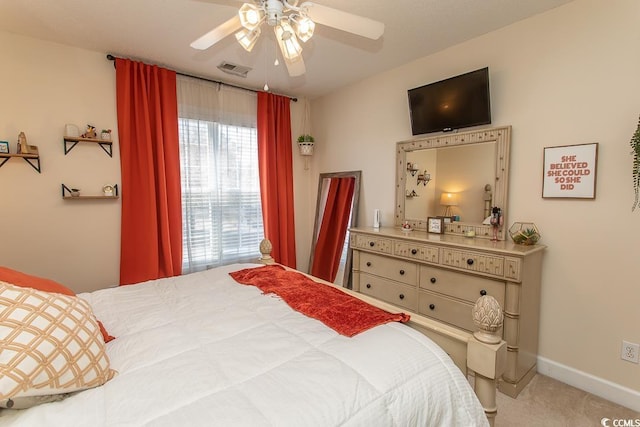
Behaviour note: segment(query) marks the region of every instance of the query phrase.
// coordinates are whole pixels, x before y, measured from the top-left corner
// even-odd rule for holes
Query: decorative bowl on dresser
[[[542,256],[545,245],[517,245],[510,241],[497,241],[446,234],[431,234],[423,230],[405,232],[398,228],[361,228],[350,229],[350,247],[353,251],[353,290],[444,322],[470,332],[475,330],[471,313],[475,301],[482,295],[492,295],[504,309],[503,339],[507,342],[507,366],[498,390],[515,398],[536,372]]]

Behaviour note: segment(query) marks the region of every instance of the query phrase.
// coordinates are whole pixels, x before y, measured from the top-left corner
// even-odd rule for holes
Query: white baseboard
[[[545,358],[539,356],[537,359],[537,371],[542,374],[577,388],[636,411],[640,412],[640,392],[617,384]]]

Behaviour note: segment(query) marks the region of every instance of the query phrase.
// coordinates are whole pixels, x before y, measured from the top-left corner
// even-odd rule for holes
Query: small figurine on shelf
[[[490,219],[490,223],[492,227],[493,232],[492,241],[498,241],[498,232],[503,224],[503,217],[501,213],[501,209],[497,207],[492,207],[492,213]]]
[[[27,154],[28,152],[28,148],[26,136],[24,132],[20,132],[18,136],[17,147],[16,153],[21,154]]]
[[[96,138],[96,130],[95,126],[89,124],[88,123],[86,132],[81,135],[82,138]]]
[[[28,145],[25,133],[21,131],[18,136],[17,148],[16,153],[19,154],[38,154],[38,150],[37,146],[32,145]]]
[[[101,139],[104,140],[111,140],[111,129],[102,129],[101,134]]]

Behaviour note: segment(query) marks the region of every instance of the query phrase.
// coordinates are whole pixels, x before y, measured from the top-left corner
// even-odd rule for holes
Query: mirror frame
[[[310,272],[313,265],[318,232],[322,222],[319,216],[320,202],[321,200],[323,181],[328,178],[338,178],[351,177],[355,178],[354,189],[354,193],[351,206],[351,218],[347,228],[347,233],[345,239],[348,243],[349,235],[349,228],[357,227],[360,188],[362,171],[356,171],[334,172],[320,174],[318,180],[318,186],[314,222],[314,226],[311,245],[311,249],[309,259],[308,271]],[[341,287],[352,288],[350,283],[352,264],[352,250],[350,245],[347,250],[347,255],[345,269]]]
[[[477,143],[496,142],[496,160],[495,181],[493,187],[493,206],[499,207],[502,212],[504,223],[498,233],[498,240],[505,240],[507,224],[507,205],[509,165],[509,155],[511,136],[511,126],[499,127],[446,134],[428,135],[396,143],[396,187],[395,224],[398,228],[407,220],[413,229],[422,230],[427,230],[427,218],[419,219],[405,218],[406,184],[406,152],[443,147],[468,145]],[[462,222],[453,222],[445,224],[444,234],[463,235],[470,231],[475,232],[475,237],[492,238],[492,227],[488,225]]]

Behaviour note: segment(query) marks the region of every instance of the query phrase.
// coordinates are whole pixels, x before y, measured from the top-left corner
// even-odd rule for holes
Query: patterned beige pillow
[[[88,303],[78,297],[40,291],[35,289],[19,287],[0,281],[0,373],[0,407],[23,407],[48,401],[61,399],[59,395],[103,385],[117,373],[110,368],[103,338],[96,320]]]

